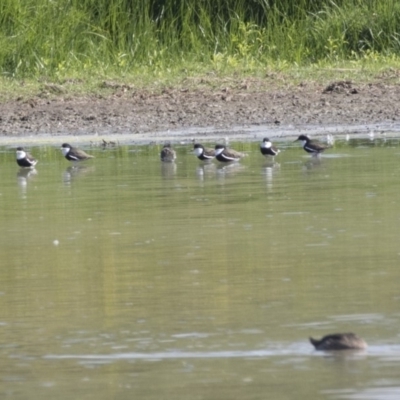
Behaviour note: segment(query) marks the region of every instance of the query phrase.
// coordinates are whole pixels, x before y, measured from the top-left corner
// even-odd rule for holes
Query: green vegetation
[[[0,4],[0,68],[2,79],[39,79],[58,82],[79,77],[85,80],[116,78],[140,82],[144,85],[157,79],[163,81],[177,77],[200,76],[205,73],[223,74],[265,75],[266,71],[307,70],[329,66],[361,69],[372,65],[397,67],[400,53],[400,3],[396,0],[252,0],[143,0],[139,1],[119,0],[2,0]]]

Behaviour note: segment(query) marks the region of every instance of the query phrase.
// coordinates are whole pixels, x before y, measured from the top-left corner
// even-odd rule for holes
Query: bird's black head
[[[308,141],[310,140],[308,136],[301,134],[303,135],[301,135],[294,141]]]

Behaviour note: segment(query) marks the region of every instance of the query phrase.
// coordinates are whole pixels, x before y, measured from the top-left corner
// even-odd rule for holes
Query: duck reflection
[[[171,179],[175,177],[177,170],[177,166],[175,162],[173,161],[171,162],[164,162],[160,164],[161,166],[161,174],[164,179]]]
[[[87,174],[91,173],[95,170],[95,166],[79,165],[75,165],[77,164],[69,166],[64,172],[63,175],[63,180],[64,184],[69,185],[70,185],[73,180],[80,176],[83,176]]]
[[[25,196],[28,184],[29,181],[33,179],[38,173],[36,169],[34,168],[20,168],[17,173],[17,179],[18,187],[20,188],[20,192],[21,196]]]

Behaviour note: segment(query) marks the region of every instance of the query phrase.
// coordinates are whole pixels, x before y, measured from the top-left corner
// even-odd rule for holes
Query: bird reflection
[[[280,164],[275,162],[271,160],[265,163],[264,162],[263,168],[262,170],[265,177],[267,189],[272,189],[274,176],[280,169]]]
[[[305,162],[303,166],[303,170],[304,172],[308,172],[312,170],[320,168],[323,164],[321,158],[317,157],[313,157],[306,162]]]
[[[196,168],[196,174],[197,178],[201,181],[205,180],[207,176],[215,176],[217,169],[216,165],[213,163],[208,162],[204,162]]]
[[[82,176],[91,173],[95,170],[95,166],[79,165],[75,164],[70,166],[64,171],[63,176],[63,180],[64,184],[69,185],[75,179],[79,176]]]
[[[216,169],[217,173],[217,179],[222,180],[223,180],[228,177],[234,176],[235,175],[239,172],[244,170],[245,168],[244,166],[238,163],[230,163],[226,164],[223,164],[217,165]]]
[[[164,162],[160,164],[161,166],[161,174],[164,179],[171,179],[175,177],[177,170],[177,166],[175,162],[173,161],[171,162]]]
[[[18,186],[20,189],[22,198],[23,197],[25,197],[28,184],[28,182],[34,178],[38,173],[36,169],[34,168],[20,168],[17,173],[17,180]]]

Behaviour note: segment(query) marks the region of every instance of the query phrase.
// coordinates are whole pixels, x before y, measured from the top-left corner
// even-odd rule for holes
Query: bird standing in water
[[[226,148],[225,146],[221,144],[217,144],[215,147],[215,157],[218,161],[223,162],[228,162],[237,161],[244,156],[244,154],[231,149]]]
[[[262,155],[263,155],[266,157],[271,156],[273,157],[277,155],[277,154],[281,151],[274,146],[273,146],[271,141],[267,138],[264,138],[260,146],[260,150]]]
[[[319,156],[322,152],[326,150],[328,147],[310,139],[308,136],[304,135],[300,135],[295,141],[301,141],[303,145],[303,149],[307,152],[311,154],[315,157]]]
[[[215,150],[210,148],[206,148],[202,145],[198,143],[194,144],[194,153],[197,157],[199,160],[204,161],[213,160],[211,159],[215,158]]]
[[[63,143],[61,147],[62,153],[68,161],[76,162],[83,161],[84,161],[88,159],[94,158],[94,156],[88,154],[82,150],[78,148],[76,148],[67,143]]]
[[[16,161],[19,166],[25,168],[33,168],[37,163],[39,161],[32,157],[29,153],[25,151],[23,147],[18,147],[16,150]]]

